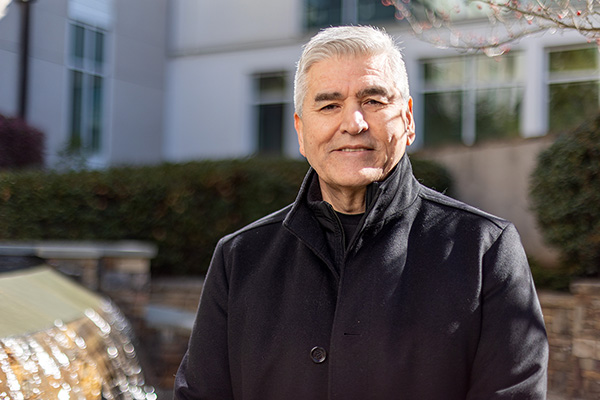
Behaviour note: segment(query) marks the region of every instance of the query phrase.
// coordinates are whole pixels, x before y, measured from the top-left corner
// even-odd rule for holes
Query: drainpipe
[[[19,91],[18,116],[25,121],[27,112],[28,88],[29,81],[28,77],[29,65],[29,54],[30,30],[30,5],[35,0],[19,0],[21,7],[21,38],[20,61],[20,68]]]

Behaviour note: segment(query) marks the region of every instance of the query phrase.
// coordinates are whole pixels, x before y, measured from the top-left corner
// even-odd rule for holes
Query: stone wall
[[[143,331],[138,336],[148,358],[146,369],[151,369],[150,373],[153,373],[156,386],[168,392],[172,389],[176,371],[187,348],[189,336],[202,289],[203,279],[197,278],[184,278],[166,279],[153,279],[150,289],[150,301],[146,313],[146,323]]]
[[[549,388],[552,393],[561,395],[566,399],[600,399],[600,281],[581,281],[571,284],[571,294],[563,294],[542,291],[539,295],[544,314],[550,345],[549,376]]]

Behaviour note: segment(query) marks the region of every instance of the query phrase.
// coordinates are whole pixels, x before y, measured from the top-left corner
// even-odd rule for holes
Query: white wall
[[[114,66],[110,81],[110,97],[108,121],[108,158],[111,164],[152,164],[162,161],[162,146],[163,142],[167,23],[167,0],[128,0],[115,2],[113,39],[111,45]]]
[[[187,54],[206,51],[208,49],[219,49],[229,45],[238,48],[259,42],[267,42],[278,41],[295,38],[301,29],[302,19],[302,0],[286,0],[282,1],[262,0],[213,1],[193,0],[171,0],[170,22],[171,38],[170,44],[172,52],[179,54]]]
[[[244,0],[217,2],[190,0],[173,0],[170,4],[170,21],[169,58],[167,70],[167,93],[165,99],[165,130],[164,157],[172,162],[204,158],[245,157],[256,150],[253,80],[253,74],[265,72],[287,71],[292,76],[303,43],[306,39],[302,27],[303,0],[274,1],[270,0]],[[287,155],[298,156],[297,141],[293,128],[291,77],[286,125],[288,131],[284,138],[284,150]]]
[[[253,74],[274,71],[288,71],[292,74],[301,51],[300,44],[259,50],[209,54],[193,57],[178,57],[170,60],[167,73],[165,158],[174,161],[179,161],[203,158],[222,158],[247,156],[256,150],[253,110],[253,95],[252,84]],[[290,155],[296,155],[297,143],[292,121],[293,111],[291,104],[292,95],[290,90],[289,97],[290,103],[284,147]]]

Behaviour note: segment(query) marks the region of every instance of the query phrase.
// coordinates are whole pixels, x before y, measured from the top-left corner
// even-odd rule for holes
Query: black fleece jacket
[[[394,400],[446,400],[545,399],[548,346],[541,311],[519,235],[512,224],[421,186],[414,177],[406,155],[389,177],[372,188],[363,222],[345,250],[335,250],[341,227],[334,225],[329,233],[316,217],[326,205],[319,203],[317,174],[310,169],[295,203],[223,238],[217,246],[206,280],[189,346],[176,377],[175,400],[272,400]]]

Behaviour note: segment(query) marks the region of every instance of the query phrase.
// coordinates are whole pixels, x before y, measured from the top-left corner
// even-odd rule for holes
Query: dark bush
[[[24,121],[18,118],[9,118],[0,114],[0,169],[15,168],[41,167],[44,163],[44,134],[38,130],[30,126]]]
[[[211,161],[132,168],[117,168],[104,171],[91,171],[60,173],[25,172],[0,174],[0,240],[62,239],[73,240],[119,240],[130,239],[150,241],[158,244],[159,252],[152,264],[153,275],[201,274],[205,272],[218,239],[248,223],[282,207],[293,201],[308,167],[305,161],[250,159],[246,160]],[[444,170],[426,161],[413,160],[416,175],[426,184],[443,189],[449,187],[450,183]]]
[[[533,207],[544,237],[549,244],[555,246],[561,253],[562,263],[571,274],[579,276],[599,276],[600,270],[600,114],[593,119],[583,124],[571,132],[559,136],[553,144],[539,155],[538,165],[532,174],[530,192]]]
[[[412,156],[411,160],[415,177],[423,184],[437,191],[448,195],[452,195],[452,178],[448,170],[438,163],[426,160],[422,160]]]

